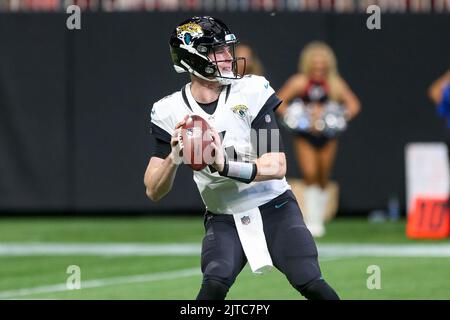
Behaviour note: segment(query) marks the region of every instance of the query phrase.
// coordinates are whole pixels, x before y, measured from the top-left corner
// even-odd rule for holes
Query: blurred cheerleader
[[[314,127],[307,131],[295,134],[293,140],[296,157],[303,176],[303,182],[292,180],[290,183],[296,193],[301,205],[305,221],[312,234],[318,237],[325,234],[324,222],[330,220],[337,211],[337,185],[329,181],[338,145],[337,138],[326,136]],[[360,112],[360,103],[358,99],[338,72],[336,58],[331,48],[323,42],[312,42],[305,47],[301,53],[298,66],[299,72],[292,76],[278,92],[278,96],[283,102],[278,109],[278,114],[283,117],[289,104],[294,100],[300,98],[306,103],[313,105],[313,111],[311,116],[313,121],[322,116],[324,104],[329,100],[334,101],[344,106],[347,121],[355,117]]]

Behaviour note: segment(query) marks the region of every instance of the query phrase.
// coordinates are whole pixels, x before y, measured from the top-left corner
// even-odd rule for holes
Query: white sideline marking
[[[117,277],[101,279],[86,280],[81,282],[81,289],[102,287],[107,286],[125,284],[149,282],[164,280],[170,280],[197,275],[201,275],[200,268],[192,268],[190,269],[186,269],[174,271],[140,275]],[[51,285],[5,291],[0,291],[0,299],[8,299],[21,297],[35,294],[50,293],[66,291],[74,291],[67,288],[66,284],[57,284],[55,285]]]
[[[83,256],[87,255],[92,256],[199,256],[201,249],[200,244],[179,244],[175,243],[163,244],[139,243],[4,243],[0,245],[0,256],[72,256],[79,255]],[[372,257],[376,256],[383,257],[450,257],[450,244],[397,244],[393,245],[370,243],[372,244],[339,243],[341,244],[318,244],[319,257]]]
[[[331,244],[329,245],[318,245],[319,256],[324,257],[450,257],[450,244],[399,244],[395,245],[377,244]]]
[[[126,243],[10,243],[6,244],[0,244],[0,256],[63,256],[72,255],[117,256],[196,256],[200,254],[200,245],[196,244],[179,244],[175,243],[165,244]]]

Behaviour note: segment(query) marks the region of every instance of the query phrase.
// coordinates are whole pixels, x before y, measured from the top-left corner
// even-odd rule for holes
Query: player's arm
[[[262,181],[274,179],[281,179],[285,176],[287,167],[286,162],[286,157],[284,151],[284,147],[274,110],[270,109],[263,113],[252,122],[252,130],[258,134],[254,135],[252,143],[258,157],[255,162],[257,171],[254,181]],[[282,103],[277,96],[273,97],[278,101],[271,105],[277,106]]]
[[[442,95],[442,90],[447,83],[450,83],[450,71],[449,69],[446,73],[432,83],[428,90],[428,95],[433,102],[437,105],[440,103]]]
[[[287,170],[285,152],[270,152],[263,155],[256,160],[257,173],[255,177],[254,181],[262,181],[276,179],[282,179],[286,174],[286,168]]]
[[[243,162],[228,158],[220,145],[220,139],[216,131],[213,129],[214,142],[212,144],[216,153],[214,167],[220,175],[246,183],[254,181],[262,181],[276,179],[282,179],[286,173],[286,159],[284,151],[284,147],[281,139],[274,111],[270,110],[252,124],[252,130],[257,133],[253,135],[252,143],[258,156],[255,162]],[[258,134],[262,131],[266,132],[262,134]]]
[[[282,179],[286,173],[286,158],[284,152],[271,152],[263,155],[254,162],[244,162],[229,160],[225,156],[223,161],[216,162],[212,165],[219,173],[220,175],[246,183],[249,183],[255,181],[263,181],[275,179]]]
[[[277,96],[283,101],[278,108],[276,112],[280,115],[283,115],[290,101],[296,97],[299,96],[301,91],[306,87],[307,83],[306,77],[302,75],[297,74],[290,77],[280,90],[277,92]]]
[[[344,104],[348,113],[348,120],[352,119],[359,113],[361,108],[359,100],[355,94],[350,88],[346,82],[341,78],[340,81],[340,91],[342,103]]]
[[[153,201],[159,201],[163,197],[171,190],[176,173],[178,165],[173,162],[170,156],[166,157],[168,158],[163,159],[156,157],[151,157],[145,173],[144,179],[144,183],[146,187],[146,193],[149,198]]]
[[[150,159],[144,177],[144,183],[146,187],[146,195],[153,201],[158,201],[166,195],[172,188],[178,166],[181,162],[180,153],[180,145],[178,139],[178,133],[181,127],[185,122],[186,118],[176,125],[174,133],[169,144],[161,140],[156,139],[156,153]]]

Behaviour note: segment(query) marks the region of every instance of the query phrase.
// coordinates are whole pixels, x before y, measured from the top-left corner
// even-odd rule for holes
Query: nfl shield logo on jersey
[[[241,221],[243,225],[248,225],[250,222],[250,218],[249,216],[245,216],[241,218]]]

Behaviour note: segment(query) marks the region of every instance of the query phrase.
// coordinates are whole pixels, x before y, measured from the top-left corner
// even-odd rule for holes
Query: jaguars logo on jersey
[[[240,104],[241,105],[237,105],[230,109],[240,117],[238,118],[244,119],[247,114],[248,108],[247,106]]]

